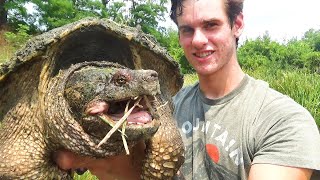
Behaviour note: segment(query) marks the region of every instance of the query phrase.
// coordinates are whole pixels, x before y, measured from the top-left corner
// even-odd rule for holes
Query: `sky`
[[[300,38],[304,35],[305,32],[312,28],[320,31],[320,1],[318,0],[251,0],[245,0],[244,7],[244,14],[245,28],[241,38],[242,40],[255,38],[263,35],[267,31],[273,40],[276,40],[282,42],[290,39],[295,37]]]
[[[240,36],[240,41],[243,41],[247,39],[254,39],[266,33],[267,31],[271,38],[279,42],[284,42],[293,38],[301,38],[305,32],[312,28],[320,31],[320,0],[252,0],[245,0],[244,3],[244,9],[243,9],[245,25],[244,31],[241,37]]]

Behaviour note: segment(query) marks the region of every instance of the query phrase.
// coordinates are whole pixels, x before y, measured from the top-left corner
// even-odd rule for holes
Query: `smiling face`
[[[182,14],[176,18],[179,31],[179,38],[180,44],[184,50],[185,55],[189,62],[195,69],[200,77],[213,74],[218,71],[223,69],[237,62],[236,55],[236,38],[238,38],[242,32],[243,22],[242,14],[238,15],[235,20],[234,25],[230,25],[225,9],[224,0],[185,0],[183,3]]]

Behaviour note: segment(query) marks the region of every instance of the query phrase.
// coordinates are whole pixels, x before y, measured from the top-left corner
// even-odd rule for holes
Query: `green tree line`
[[[19,25],[25,25],[29,27],[29,32],[33,34],[40,33],[69,23],[87,17],[109,18],[119,23],[126,24],[134,27],[139,25],[144,32],[156,34],[164,30],[164,28],[159,26],[159,22],[164,20],[164,15],[167,11],[166,5],[169,0],[126,0],[124,1],[114,0],[37,0],[0,0],[0,28],[18,29]]]
[[[261,68],[261,66],[269,66],[276,67],[279,69],[293,68],[296,69],[303,69],[307,70],[312,73],[315,72],[320,74],[320,30],[309,29],[300,40],[294,38],[285,43],[281,43],[274,41],[272,41],[270,37],[267,33],[261,37],[254,40],[246,40],[243,45],[239,49],[239,54],[240,63],[244,68],[249,69],[254,69]]]

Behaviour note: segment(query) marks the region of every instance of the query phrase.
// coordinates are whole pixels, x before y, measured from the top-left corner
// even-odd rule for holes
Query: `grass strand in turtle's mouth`
[[[156,114],[152,104],[155,99],[152,97],[153,98],[151,102],[150,103],[149,97],[145,95],[137,97],[131,98],[128,100],[106,103],[104,108],[101,108],[101,112],[99,113],[94,113],[90,115],[96,115],[97,116],[103,121],[112,127],[112,128],[106,135],[99,143],[96,147],[99,147],[107,141],[115,131],[117,131],[121,133],[122,140],[127,154],[129,154],[129,151],[126,139],[125,130],[126,125],[127,127],[128,122],[128,118],[134,110],[135,113],[140,113],[138,112],[143,111],[145,112],[141,114],[146,114],[145,110],[146,111],[150,117],[146,118],[151,120],[149,121],[152,121],[152,117],[150,116]],[[121,119],[117,119],[120,117],[116,117],[117,120],[114,119],[114,114],[117,114],[117,116],[122,115]],[[93,112],[91,107],[91,110],[89,106],[87,112],[90,114],[90,111]],[[143,124],[143,121],[142,123],[137,122],[133,122],[130,124]],[[140,104],[142,99],[144,100],[144,101],[143,105]],[[124,110],[123,114],[123,116],[121,111],[123,110],[124,108]],[[120,129],[121,125],[122,127],[120,131]],[[124,107],[124,103],[125,105],[125,109]],[[147,122],[144,123],[148,123],[148,120]]]
[[[111,136],[120,126],[125,124],[124,122],[126,121],[128,116],[130,115],[133,110],[139,103],[142,98],[140,97],[134,104],[124,115],[114,126],[100,142],[97,147],[99,147],[108,140]],[[124,140],[124,144],[125,148],[127,145]],[[122,133],[121,133],[124,138],[124,133],[122,130]],[[129,101],[128,100],[127,106],[128,108],[128,104],[131,102]]]

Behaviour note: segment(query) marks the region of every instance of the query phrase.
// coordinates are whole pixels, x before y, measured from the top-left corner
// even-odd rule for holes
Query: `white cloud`
[[[270,0],[266,1],[260,0],[245,0],[244,8],[245,28],[244,32],[241,38],[243,40],[249,38],[255,38],[263,35],[267,30],[272,39],[279,41],[282,41],[286,39],[290,39],[294,37],[300,38],[306,31],[312,28],[316,29],[320,29],[320,13],[319,9],[320,5],[320,1],[316,0],[292,1],[294,0]]]

